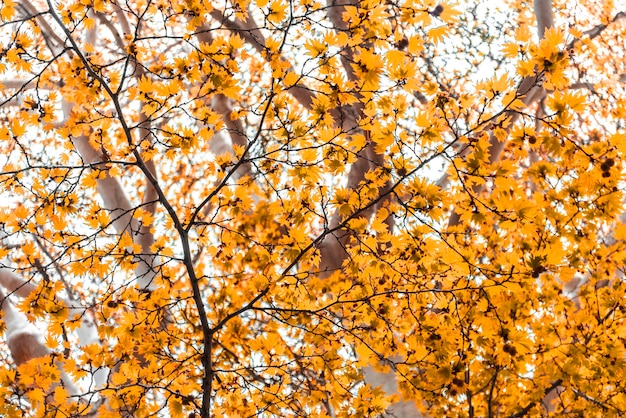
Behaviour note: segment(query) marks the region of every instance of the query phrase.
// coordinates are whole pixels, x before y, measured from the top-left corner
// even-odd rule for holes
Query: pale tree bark
[[[335,232],[325,234],[317,247],[321,254],[320,273],[321,277],[327,277],[340,270],[348,255],[346,249],[351,235],[346,231],[342,231],[340,227],[345,219],[336,212],[330,215],[326,230]],[[347,188],[354,191],[366,178],[367,173],[383,165],[384,155],[374,151],[374,143],[370,139],[364,149],[357,154],[357,160],[352,164],[347,177]],[[238,20],[231,20],[215,9],[211,16],[218,22],[239,34],[261,54],[265,54],[265,40],[250,13],[246,22]],[[362,132],[357,121],[363,117],[361,103],[352,106],[333,109],[331,113],[336,124],[342,131],[351,133]],[[390,395],[400,394],[394,373],[382,373],[375,371],[374,367],[367,367],[363,371],[367,383],[373,386],[381,386]],[[328,0],[328,17],[336,31],[345,31],[349,27],[342,17],[346,7],[354,3],[337,0]],[[418,418],[422,416],[412,401],[400,401],[387,410],[388,416]],[[306,86],[299,84],[289,89],[289,93],[307,110],[311,110],[313,94]],[[390,182],[380,193],[383,198],[359,211],[358,216],[370,219],[377,210],[385,204],[392,186]],[[352,66],[354,52],[351,47],[347,47],[341,55],[343,70],[350,81],[358,81]],[[223,104],[218,102],[214,104],[223,116],[227,116]],[[393,219],[390,215],[386,221],[390,231],[393,227]],[[204,39],[209,39],[207,27],[201,32]],[[231,137],[235,143],[237,137],[231,134],[239,130],[230,128]]]
[[[540,100],[545,94],[538,76],[528,76],[521,81],[517,91],[517,95],[527,107]],[[381,387],[389,394],[399,394],[395,373],[391,371],[384,373],[378,372],[371,368],[365,368],[364,373],[367,383]],[[538,38],[542,39],[547,29],[553,26],[553,16],[551,0],[535,0],[534,4],[537,21]],[[387,410],[390,416],[406,418],[421,416],[412,402],[401,402],[393,405]],[[499,161],[507,141],[499,141],[491,131],[490,136],[489,163]],[[510,120],[506,129],[507,134],[520,116],[520,112],[506,111],[505,116]],[[458,224],[460,219],[458,213],[452,212],[449,221],[449,226],[454,226]],[[474,186],[473,191],[474,195],[479,195],[485,186]],[[443,180],[439,184],[444,187],[448,180]],[[339,20],[335,18],[334,23],[339,24]],[[337,250],[328,252],[335,255]]]
[[[519,97],[525,106],[529,107],[541,100],[545,96],[545,92],[542,86],[542,80],[537,76],[526,76],[518,85],[516,96]],[[537,25],[537,33],[539,40],[543,39],[546,31],[554,25],[554,18],[552,8],[552,0],[534,0],[534,9]],[[492,130],[490,134],[489,163],[493,163],[499,161],[502,153],[506,144],[506,140],[502,141],[498,140]],[[505,110],[502,115],[508,120],[508,124],[504,129],[507,135],[520,117],[519,111]],[[453,212],[449,221],[449,226],[453,226],[459,224],[459,217],[457,213]],[[445,174],[438,182],[438,185],[443,188],[449,184],[449,175]],[[473,193],[478,196],[484,188],[481,184],[473,187]]]
[[[11,295],[22,297],[27,297],[37,289],[36,285],[9,270],[3,263],[0,269],[0,295],[3,302],[2,309],[5,315],[4,319],[7,326],[7,341],[16,364],[21,364],[31,359],[49,355],[52,351],[43,345],[43,336],[40,331],[27,321],[25,316],[16,310],[2,289],[3,288]],[[60,300],[61,304],[67,308],[71,318],[78,318],[80,325],[77,333],[80,344],[99,343],[99,339],[96,327],[90,312],[73,301],[69,300]],[[42,31],[47,32],[46,41],[51,53],[56,55],[60,53],[63,43],[61,39],[32,4],[26,0],[20,4],[27,16],[36,16]],[[67,375],[63,374],[62,378],[65,387],[71,390],[75,395],[78,391]],[[103,373],[96,373],[94,378],[98,385],[103,383]],[[88,34],[90,40],[94,38],[95,32]],[[29,82],[24,88],[31,87]]]
[[[40,331],[35,328],[27,319],[24,315],[15,308],[0,286],[0,307],[3,313],[3,320],[6,326],[5,335],[6,340],[13,359],[16,365],[19,366],[32,359],[44,357],[52,353],[50,349],[44,345]],[[60,361],[53,360],[61,372],[61,383],[71,396],[79,393],[79,392],[70,377],[66,374]]]
[[[377,366],[373,365],[362,370],[366,383],[374,387],[380,386],[388,395],[399,395],[401,400],[390,406],[386,412],[390,417],[405,418],[411,417],[416,418],[423,417],[413,401],[403,401],[393,370],[385,373],[376,371]],[[321,255],[320,268],[323,275],[327,276],[341,270],[342,266],[348,255],[345,249],[350,237],[349,233],[341,231],[338,235],[328,234],[320,244],[319,249]],[[364,150],[357,154],[357,160],[352,166],[348,175],[347,187],[351,190],[355,190],[361,182],[365,181],[367,173],[383,165],[384,154],[375,152],[375,143],[370,139]],[[345,7],[354,3],[338,0],[327,0],[328,16],[337,31],[347,30],[348,26],[343,17]],[[346,113],[349,118],[343,118],[344,122],[341,128],[347,132],[359,130],[357,120],[363,117],[362,110],[362,104],[357,104]],[[371,205],[360,213],[359,216],[369,220],[385,202],[391,189],[391,179],[380,193],[383,198],[375,205]],[[346,47],[345,53],[341,55],[344,70],[349,80],[356,81],[357,77],[352,67],[354,59],[354,50],[350,47]],[[331,217],[329,229],[335,229],[342,221],[342,217],[337,210]],[[393,228],[393,219],[390,215],[386,220],[390,233]]]
[[[128,232],[136,243],[140,245],[142,253],[137,255],[138,263],[136,270],[137,281],[140,289],[151,290],[155,289],[153,281],[157,273],[158,258],[151,249],[154,239],[150,225],[140,225],[137,219],[133,217],[133,210],[138,206],[131,203],[130,199],[119,180],[109,175],[106,164],[108,157],[105,150],[97,150],[89,143],[89,139],[85,136],[73,137],[73,144],[83,160],[87,163],[104,171],[104,178],[97,180],[98,191],[104,203],[104,208],[110,211],[115,229],[121,234]],[[154,160],[144,161],[145,169],[152,179],[145,178],[145,187],[143,200],[141,208],[150,214],[154,214],[159,197],[154,182],[158,179]],[[141,143],[144,139],[150,142],[150,123],[148,116],[142,113],[138,131],[139,137],[136,143]],[[120,49],[124,50],[125,45],[118,32],[105,16],[98,14],[99,22],[106,22],[105,27],[109,28]],[[130,34],[130,26],[125,15],[120,8],[116,6],[116,16],[124,32]],[[86,32],[84,42],[96,46],[98,25]],[[64,99],[63,106],[66,121],[70,118],[73,105]],[[139,78],[144,74],[143,67],[139,65],[135,67],[134,76]],[[74,53],[81,54],[79,50],[74,49]]]
[[[534,0],[534,9],[537,25],[537,31],[539,39],[543,39],[545,34],[546,30],[554,26],[554,19],[552,7],[552,0]]]
[[[545,91],[542,86],[542,81],[539,76],[527,76],[520,83],[517,90],[517,96],[520,97],[525,107],[529,107],[541,100],[545,95]],[[511,129],[520,117],[519,111],[513,110],[505,110],[504,115],[508,120],[507,126],[503,128],[506,134],[505,139],[501,140],[497,138],[493,131],[490,132],[489,155],[489,163],[492,164],[500,160],[505,147],[507,143],[508,135]],[[552,7],[552,0],[534,0],[534,9],[537,25],[537,34],[540,41],[544,38],[546,30],[554,26],[554,19]],[[546,392],[543,403],[549,411],[554,399],[557,395],[560,382],[559,382]],[[453,211],[449,219],[448,227],[452,228],[460,224],[460,216],[457,212]],[[472,189],[472,193],[478,197],[485,188],[485,185],[475,185]],[[442,186],[447,185],[447,176],[438,182]],[[527,409],[532,408],[534,404]]]
[[[154,239],[149,226],[140,224],[131,214],[140,205],[133,202],[119,180],[106,174],[106,156],[90,144],[86,136],[73,137],[73,143],[84,162],[105,172],[105,177],[97,181],[98,191],[118,233],[128,232],[142,249],[135,275],[140,289],[151,290],[159,261],[151,249]],[[51,352],[41,343],[41,336],[11,304],[8,298],[1,294],[7,325],[7,339],[15,361],[19,365],[29,359],[47,355]],[[319,244],[321,276],[327,277],[340,270],[349,255],[346,251],[350,238],[349,232],[341,230],[342,218],[338,213],[329,214],[328,230],[333,232],[324,235]],[[212,98],[211,107],[221,114],[227,129],[216,133],[211,142],[212,153],[219,154],[232,151],[233,145],[247,147],[249,143],[243,124],[230,118],[231,104],[226,96],[220,95]],[[210,15],[220,25],[240,34],[260,55],[267,52],[263,34],[250,13],[244,22],[214,9]],[[376,152],[371,139],[365,148],[360,151],[348,174],[347,187],[353,191],[366,179],[367,173],[383,165],[384,155]],[[154,215],[158,202],[167,203],[159,187],[157,167],[150,161],[138,161],[145,175],[145,188],[141,207]],[[5,268],[0,268],[0,283],[11,296],[26,297],[38,287]],[[360,132],[359,121],[363,116],[360,104],[331,111],[337,126],[345,132]],[[400,395],[395,372],[382,373],[375,370],[376,365],[362,369],[365,380],[370,386],[380,386],[388,394]],[[546,96],[540,79],[534,76],[522,79],[517,92],[526,107],[531,106]],[[534,5],[539,39],[543,38],[547,29],[554,25],[551,0],[535,0]],[[108,28],[121,51],[126,47],[121,34],[107,16],[97,13],[98,27],[88,32],[84,41],[95,45],[97,41],[97,29]],[[56,56],[67,43],[67,33],[58,34],[43,18],[39,18],[48,46]],[[342,17],[348,3],[337,0],[328,0],[328,17],[337,31],[344,31],[348,28]],[[82,314],[85,339],[85,343],[98,341],[96,327],[86,309],[74,306],[72,301],[65,301],[75,314]],[[311,110],[315,93],[300,82],[288,91],[304,109]],[[422,417],[413,401],[400,401],[387,411],[390,417]],[[357,214],[369,220],[378,209],[384,206],[392,188],[390,183],[380,191],[380,199]],[[357,80],[352,67],[355,52],[348,46],[341,56],[344,72],[349,80]],[[497,162],[501,157],[507,142],[497,140],[493,132],[490,137],[490,163]],[[245,161],[238,165],[230,177],[234,181],[254,173],[250,163]],[[147,115],[143,115],[138,130],[141,139],[150,139],[152,127]],[[123,33],[131,33],[132,29],[121,8],[117,6],[116,15]],[[520,117],[518,112],[504,111],[509,123],[506,133]],[[203,42],[211,42],[209,27],[205,26],[196,36]],[[544,402],[550,405],[550,397],[556,393],[561,382],[556,382],[549,389]],[[32,16],[38,13],[35,7],[27,0],[21,6]],[[62,105],[67,120],[71,117],[72,104],[66,101]],[[210,358],[203,357],[209,382],[212,378]],[[453,213],[448,224],[452,227],[460,224],[459,216]],[[194,288],[201,316],[203,303],[200,291]],[[184,258],[187,266],[193,270],[188,247]],[[178,223],[184,247],[187,230]],[[484,186],[476,186],[472,192],[477,195],[483,191]],[[388,228],[393,230],[393,217],[387,220]],[[587,34],[592,38],[600,34],[600,30]],[[9,87],[17,86],[17,82],[8,82]],[[28,80],[22,88],[31,88]],[[210,347],[210,337],[203,342]],[[201,323],[206,332],[208,325]],[[421,96],[421,103],[425,104],[425,98]],[[205,397],[205,405],[211,401]],[[206,204],[205,211],[211,208]]]
[[[556,404],[561,394],[564,390],[562,379],[557,379],[547,387],[543,389],[544,396],[540,402],[531,402],[525,405],[519,405],[522,409],[510,417],[522,417],[527,415],[531,409],[540,403],[547,413],[554,413]],[[517,93],[525,107],[529,107],[543,100],[547,94],[542,85],[542,80],[537,76],[530,76],[523,79],[518,87]],[[537,25],[537,34],[540,41],[544,39],[546,31],[554,25],[554,16],[552,8],[552,0],[534,0],[534,9]],[[493,132],[490,132],[489,163],[491,164],[499,161],[505,148],[510,130],[519,119],[521,112],[510,110],[503,113],[508,119],[508,124],[504,129],[506,134],[505,140],[501,141],[497,139]],[[563,292],[570,296],[576,307],[580,308],[578,292],[583,284],[588,281],[588,277],[575,277],[568,282],[563,283]],[[591,40],[600,35],[607,25],[602,24],[584,32]],[[449,219],[448,227],[455,227],[461,223],[459,214],[453,211]],[[585,88],[593,92],[593,85],[586,83],[572,83],[568,89],[576,89]],[[480,193],[485,189],[485,185],[477,185],[472,188],[472,193],[479,198]],[[611,22],[616,22],[626,17],[626,13],[620,12],[615,15]],[[437,183],[442,187],[447,187],[449,180],[447,174]],[[577,395],[596,403],[597,401],[574,389]],[[618,221],[622,223],[626,222],[626,212],[623,212]],[[569,51],[579,40],[575,39],[566,47]],[[607,245],[613,245],[615,241],[611,234]],[[611,282],[607,280],[599,286],[607,286]],[[536,154],[532,154],[532,158],[537,158]],[[619,81],[623,82],[621,76]],[[588,338],[584,340],[588,342]]]
[[[36,289],[36,285],[35,285],[29,281],[26,281],[21,277],[11,271],[10,271],[8,267],[3,266],[0,270],[0,283],[5,290],[7,291],[9,295],[15,295],[21,297],[27,297],[30,293]]]
[[[321,257],[320,268],[323,276],[328,276],[340,269],[348,254],[345,250],[350,235],[341,231],[337,234],[327,234],[319,247]],[[358,185],[365,180],[365,174],[383,165],[384,154],[375,152],[375,143],[369,139],[365,148],[357,153],[357,160],[352,165],[348,174],[347,187],[350,191],[357,189]],[[337,109],[333,115],[340,128],[345,132],[363,132],[356,121],[363,118],[363,107],[362,103],[358,103],[346,109]],[[358,3],[348,1],[336,0],[327,0],[328,17],[337,32],[348,30],[348,25],[343,16],[347,6],[353,6]],[[354,60],[354,51],[352,47],[346,47],[344,53],[341,54],[341,61],[343,65],[343,69],[349,81],[356,82],[357,78],[352,67]],[[382,202],[379,204],[370,206],[360,213],[361,217],[368,219],[382,206]],[[333,231],[342,221],[340,213],[336,212],[331,215],[328,227]],[[383,200],[387,198],[385,193],[392,186],[388,182],[386,190],[381,190],[381,196],[385,196]],[[388,219],[390,230],[392,229],[391,218]]]
[[[223,121],[226,126],[226,132],[221,131],[214,134],[209,145],[212,152],[216,155],[220,155],[233,152],[233,145],[244,148],[248,147],[248,139],[242,122],[238,119],[233,119],[231,116],[233,110],[231,100],[223,94],[217,94],[211,98],[209,104],[211,108],[221,115]],[[215,19],[219,19],[223,22],[230,22],[226,25],[233,30],[241,30],[245,38],[249,42],[253,42],[253,46],[262,50],[264,47],[265,40],[250,13],[247,22],[242,22],[238,20],[233,22],[229,21],[217,10],[213,10],[211,14]],[[250,162],[246,161],[238,167],[231,177],[232,181],[236,181],[243,177],[252,175],[252,167]],[[213,40],[209,27],[205,24],[201,28],[197,35],[197,39],[203,43],[210,44]],[[203,211],[206,215],[211,209],[211,205],[207,204]]]
[[[215,22],[239,35],[261,55],[267,55],[266,39],[255,20],[249,8],[246,21],[233,16],[226,16],[222,11],[215,9],[210,13]],[[310,109],[314,95],[312,91],[300,83],[299,83],[289,89],[290,94],[305,108]],[[198,34],[198,38],[202,41],[206,41],[209,37],[210,32],[208,25],[203,25]]]
[[[337,212],[331,215],[326,229],[337,232],[325,234],[318,247],[321,255],[320,267],[321,277],[327,277],[340,270],[348,255],[345,249],[350,237],[350,233],[339,230],[343,220],[341,215]],[[353,191],[364,181],[367,173],[383,165],[384,154],[375,153],[373,141],[369,141],[366,147],[358,153],[356,162],[352,164],[347,177],[347,187]],[[265,40],[250,12],[246,22],[236,19],[231,20],[218,10],[214,10],[211,15],[218,22],[239,34],[261,54],[265,54]],[[344,132],[361,132],[357,120],[362,117],[362,105],[358,104],[350,107],[332,110],[331,113],[337,126]],[[367,383],[373,386],[382,386],[390,396],[399,393],[394,373],[379,373],[372,367],[367,367],[363,371]],[[218,97],[213,103],[214,108],[222,115],[227,124],[233,144],[244,145],[245,138],[239,134],[242,128],[229,120],[229,109],[226,98]],[[347,26],[342,17],[346,5],[352,4],[329,0],[328,5],[328,16],[337,31],[346,30]],[[400,401],[387,411],[390,416],[420,418],[420,414],[412,401]],[[307,110],[311,110],[313,94],[310,89],[300,83],[289,89],[289,93]],[[381,191],[382,200],[361,210],[359,216],[368,219],[384,204],[391,188],[390,182],[385,189]],[[357,80],[351,65],[354,54],[352,48],[347,47],[341,58],[346,75],[351,82]],[[212,38],[206,25],[199,33],[199,39],[206,43]],[[224,140],[212,144],[216,152],[223,152]],[[393,227],[393,219],[390,215],[386,221],[390,231]]]
[[[73,137],[73,144],[86,165],[104,170],[104,178],[97,179],[97,189],[118,233],[128,232],[142,248],[142,254],[137,255],[139,261],[136,272],[139,289],[154,290],[153,280],[157,273],[155,264],[159,261],[150,248],[154,241],[154,237],[148,225],[140,225],[133,215],[133,211],[138,205],[133,205],[119,180],[109,175],[106,169],[107,156],[102,151],[96,150],[85,136]],[[7,326],[6,338],[14,360],[19,365],[31,359],[40,357],[53,353],[42,343],[43,337],[41,332],[26,320],[25,316],[14,308],[8,296],[0,288],[3,304],[4,320]],[[70,300],[60,300],[61,304],[68,308],[69,318],[76,318],[81,322],[77,332],[79,345],[100,344],[96,323],[91,313],[76,301]],[[49,11],[39,11],[30,1],[26,0],[20,5],[28,18],[35,16],[51,53],[59,57],[65,44],[63,32],[59,35],[45,19],[46,13],[54,13],[49,2]],[[0,284],[9,294],[25,298],[38,288],[34,283],[25,280],[4,265],[0,270]],[[154,214],[158,197],[152,182],[147,180],[142,208],[150,213]],[[98,14],[99,21],[110,30],[117,42],[123,42],[118,32],[105,15]],[[97,388],[105,384],[108,372],[104,367],[94,372],[93,378]],[[96,46],[99,25],[86,32],[84,42]],[[69,377],[63,372],[63,385],[75,395],[78,391]],[[116,15],[122,28],[129,31],[130,27],[124,15],[118,7]],[[73,104],[64,100],[62,105],[66,121],[70,118]],[[9,83],[9,87],[24,89],[35,87],[33,81],[17,85],[18,81]],[[144,164],[156,179],[156,168],[153,161],[149,161]],[[146,129],[142,132],[147,133],[150,129]]]

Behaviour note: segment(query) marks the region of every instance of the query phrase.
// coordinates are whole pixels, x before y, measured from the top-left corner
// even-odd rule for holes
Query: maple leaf
[[[0,168],[0,291],[3,337],[0,386],[1,416],[291,416],[522,416],[572,414],[581,411],[590,416],[620,415],[624,408],[624,290],[621,267],[626,259],[624,217],[624,58],[621,50],[623,13],[613,2],[582,1],[552,10],[552,3],[514,4],[363,1],[330,5],[314,0],[231,1],[221,7],[207,0],[135,2],[118,9],[101,0],[62,3],[51,9],[41,0],[21,4],[8,0],[0,5],[3,32],[0,59]]]

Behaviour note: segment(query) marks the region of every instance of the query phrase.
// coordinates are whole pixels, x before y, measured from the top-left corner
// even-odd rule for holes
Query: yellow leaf
[[[7,127],[3,125],[4,126],[0,126],[0,140],[5,141],[11,139],[11,133]]]
[[[270,4],[269,13],[267,18],[270,22],[274,24],[278,24],[286,18],[287,14],[287,5],[278,0],[274,1]]]
[[[544,37],[545,40],[550,46],[555,47],[558,45],[563,43],[565,34],[561,28],[557,26],[549,27],[545,32]]]
[[[33,389],[28,392],[28,399],[36,405],[39,404],[43,404],[45,398],[45,394],[43,390],[36,388],[37,389]]]
[[[85,29],[89,30],[94,28],[95,26],[95,19],[91,18],[92,17],[88,17],[82,20],[85,27]]]
[[[529,41],[532,36],[532,34],[529,29],[528,25],[519,25],[515,31],[515,38],[516,40],[524,43]]]
[[[393,66],[401,66],[404,62],[406,56],[404,52],[393,49],[387,52],[385,56],[385,59],[388,65]]]
[[[181,401],[177,398],[170,398],[168,405],[169,405],[170,413],[171,417],[176,417],[181,415],[183,411],[182,409],[182,405]]]
[[[520,48],[518,44],[514,43],[505,43],[503,47],[503,52],[505,56],[509,58],[513,58],[517,57],[520,52]]]
[[[2,20],[6,22],[10,21],[13,17],[15,13],[14,2],[13,0],[4,0],[2,3],[0,11],[0,16]]]
[[[67,391],[64,387],[60,386],[57,386],[54,391],[54,399],[57,404],[61,406],[65,405],[67,401],[69,395]]]
[[[18,119],[13,119],[11,122],[11,127],[13,135],[19,137],[23,135],[25,133],[26,129],[26,125],[22,124]]]
[[[118,244],[121,249],[131,248],[133,244],[133,240],[130,235],[127,231],[125,231],[120,238],[120,239]]]
[[[283,82],[286,87],[290,87],[295,85],[298,81],[300,77],[299,75],[291,71],[287,73],[283,79]]]
[[[443,25],[438,27],[433,28],[428,31],[428,36],[433,43],[436,44],[440,43],[444,38],[449,30],[447,26]]]
[[[424,48],[423,43],[421,38],[416,36],[411,36],[409,38],[407,50],[410,53],[417,56],[422,52]]]
[[[328,46],[326,43],[318,39],[312,38],[307,41],[304,45],[304,47],[308,52],[309,55],[314,58],[318,57],[326,53]]]
[[[122,372],[112,373],[111,381],[114,386],[120,386],[129,380],[121,373]]]

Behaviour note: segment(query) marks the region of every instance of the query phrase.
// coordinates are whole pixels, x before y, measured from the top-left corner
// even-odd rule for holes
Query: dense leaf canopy
[[[626,226],[623,159],[626,154],[626,8],[615,1],[512,0],[460,2],[425,0],[70,0],[4,0],[0,5],[0,294],[3,340],[0,350],[0,415],[7,417],[210,416],[430,417],[615,416],[626,414]]]

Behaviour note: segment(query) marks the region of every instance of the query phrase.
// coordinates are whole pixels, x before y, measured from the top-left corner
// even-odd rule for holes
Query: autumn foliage
[[[455,2],[426,0],[131,0],[5,0],[0,3],[0,295],[1,308],[0,415],[4,417],[152,416],[245,417],[422,417],[620,416],[626,414],[626,222],[623,160],[626,155],[626,10],[621,2],[522,0]]]

